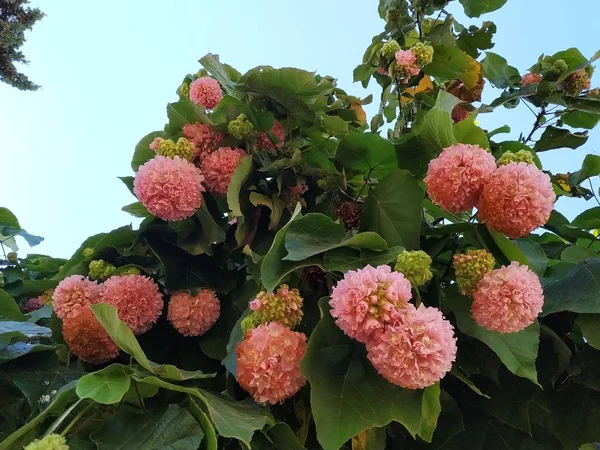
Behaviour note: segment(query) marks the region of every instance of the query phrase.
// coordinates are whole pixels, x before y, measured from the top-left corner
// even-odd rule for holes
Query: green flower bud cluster
[[[141,274],[141,270],[137,267],[133,266],[119,271],[118,275],[120,276],[135,275],[139,275]]]
[[[396,40],[391,40],[383,44],[383,45],[381,49],[381,56],[386,59],[389,60],[393,60],[395,56],[395,53],[399,51],[401,47],[400,46]]]
[[[229,133],[237,139],[241,139],[247,136],[251,135],[254,130],[253,124],[248,120],[244,114],[240,114],[238,117],[230,122],[229,123],[227,128]]]
[[[526,150],[519,150],[518,152],[514,153],[510,151],[505,152],[498,160],[498,165],[506,165],[511,163],[515,163],[524,162],[528,164],[534,164],[534,155],[530,152]]]
[[[568,66],[566,62],[562,59],[557,59],[559,60],[554,61],[553,65],[550,69],[551,73],[557,76],[561,75],[568,70]]]
[[[195,150],[195,145],[187,139],[181,136],[176,143],[169,139],[161,141],[156,150],[156,154],[163,156],[168,157],[172,159],[176,156],[178,156],[182,159],[190,161],[194,158]]]
[[[250,302],[250,306],[258,321],[262,324],[266,324],[272,322],[277,322],[291,329],[295,328],[301,322],[303,315],[302,306],[303,300],[299,293],[298,289],[290,289],[286,284],[282,284],[275,292],[268,293],[264,291],[259,292],[254,300]]]
[[[413,287],[418,287],[426,284],[433,276],[431,269],[432,260],[430,256],[423,251],[419,250],[420,251],[404,251],[398,256],[395,270],[403,274]]]
[[[465,254],[455,254],[453,260],[453,265],[459,290],[462,295],[472,295],[478,283],[485,275],[493,270],[495,263],[493,256],[485,250],[477,250],[471,249]]]
[[[42,439],[37,439],[32,442],[25,447],[24,450],[69,450],[70,447],[67,445],[65,437],[57,434],[51,434],[46,436]]]
[[[399,21],[402,16],[402,12],[398,9],[394,8],[391,8],[386,11],[386,22],[392,24],[390,23],[395,23]]]
[[[189,100],[190,92],[190,87],[189,83],[182,83],[179,88],[178,91],[179,95],[185,98],[188,98]]]
[[[324,177],[317,180],[317,186],[324,191],[333,191],[339,189],[343,189],[346,187],[344,178],[339,175],[330,175],[325,177]]]
[[[241,325],[242,332],[245,337],[249,331],[261,325],[261,322],[258,316],[255,312],[252,312],[242,320],[240,325]]]
[[[89,263],[89,268],[88,277],[93,280],[103,281],[109,278],[113,274],[117,267],[103,260],[94,260]]]
[[[95,254],[95,250],[93,248],[87,247],[89,248],[85,248],[82,253],[83,257],[86,259],[92,258]]]
[[[7,255],[8,262],[12,264],[18,263],[17,262],[18,256],[16,252],[9,252]]]
[[[568,95],[575,96],[579,94],[584,90],[589,88],[590,83],[590,79],[588,73],[584,70],[580,70],[569,75],[562,83],[563,89]]]
[[[5,278],[3,273],[1,271],[0,274],[0,288],[3,288],[5,285]]]
[[[48,289],[42,294],[38,297],[44,304],[48,304],[52,302],[52,300],[54,292],[55,289]]]
[[[433,61],[434,50],[432,46],[425,44],[421,42],[418,42],[412,46],[411,50],[416,57],[416,62],[421,68],[429,64]]]

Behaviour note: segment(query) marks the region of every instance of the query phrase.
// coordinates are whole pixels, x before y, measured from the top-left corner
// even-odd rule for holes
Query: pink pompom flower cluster
[[[59,318],[64,320],[77,314],[84,308],[102,301],[105,287],[80,275],[72,275],[62,280],[55,289],[52,299],[53,308],[56,314]]]
[[[343,278],[333,289],[330,302],[331,308],[331,314],[336,320],[336,324],[350,337],[364,343],[383,332],[386,325],[398,320],[412,296],[410,283],[400,272],[393,272],[389,266],[385,265],[375,268],[369,265],[362,269],[348,271]]]
[[[347,272],[343,279],[334,287],[330,304],[332,308],[330,312],[336,320],[336,324],[349,336],[366,344],[368,358],[379,373],[390,382],[399,386],[411,389],[419,389],[432,385],[444,376],[450,369],[456,357],[456,341],[452,326],[437,308],[421,306],[417,308],[409,302],[411,295],[411,285],[400,272],[391,272],[390,266],[380,266],[376,268],[368,266],[360,270]]]
[[[544,299],[542,287],[538,277],[527,267],[521,265],[517,262],[512,262],[509,266],[504,266],[485,275],[479,282],[473,294],[473,302],[471,308],[472,316],[479,325],[489,330],[504,333],[512,333],[520,331],[533,323],[542,310]]]
[[[400,319],[396,324],[388,326],[380,337],[367,343],[368,358],[379,373],[389,381],[396,385],[410,389],[421,389],[429,386],[440,380],[451,368],[456,358],[457,347],[452,325],[443,316],[439,309],[422,305],[416,308],[412,304],[408,304]]]
[[[134,179],[134,193],[150,213],[164,220],[173,221],[178,221],[192,216],[202,203],[202,192],[206,190],[202,184],[204,178],[199,169],[189,162],[184,160],[177,156],[170,158],[162,156],[157,156],[140,167]]]
[[[168,307],[168,311],[167,318],[178,332],[185,336],[199,336],[204,334],[211,329],[219,317],[220,313],[220,303],[214,291],[206,289],[201,289],[195,297],[184,291],[178,292],[171,296]]]
[[[215,79],[208,77],[201,77],[191,82],[190,87],[190,100],[203,107],[209,109],[214,109],[219,103],[223,97],[223,93],[219,84]]]
[[[202,158],[216,150],[223,140],[224,138],[224,134],[217,131],[211,125],[200,123],[194,123],[192,124],[187,124],[183,125],[182,130],[185,137],[192,142],[193,142],[196,148],[196,156]]]
[[[494,230],[504,233],[512,239],[527,235],[540,226],[545,224],[550,216],[556,197],[549,177],[532,164],[514,162],[496,167],[495,159],[489,152],[477,146],[462,144],[457,144],[443,150],[440,155],[430,162],[425,180],[428,193],[433,203],[448,211],[455,213],[471,210],[474,206],[478,208],[480,220]]]
[[[415,76],[420,73],[421,67],[417,63],[417,56],[410,50],[399,50],[395,55],[396,65],[395,72],[401,79],[404,84],[407,84],[411,76]]]
[[[275,404],[296,394],[307,381],[300,372],[300,363],[306,352],[307,346],[306,337],[303,333],[295,332],[277,322],[273,322],[256,327],[249,331],[246,337],[237,348],[237,380],[242,387],[251,394],[256,402],[262,404]]]
[[[504,233],[512,239],[530,234],[534,230],[547,222],[553,209],[556,196],[549,176],[541,171],[534,164],[520,163],[511,163],[497,168],[489,178],[482,191],[478,207],[480,220],[494,230]]]
[[[430,162],[425,181],[429,195],[434,203],[446,210],[455,213],[470,210],[476,205],[484,185],[487,181],[496,167],[495,159],[490,153],[476,145],[457,144],[443,150],[439,156]]]
[[[222,147],[215,151],[205,156],[201,161],[201,168],[205,178],[205,183],[209,190],[218,194],[226,195],[232,177],[235,170],[241,159],[247,155],[245,151],[239,148]]]
[[[541,74],[535,73],[527,73],[522,77],[521,82],[521,86],[523,87],[529,85],[538,83],[543,80],[543,76]]]
[[[163,300],[156,283],[146,276],[140,275],[128,275],[126,276],[113,276],[104,282],[105,291],[101,301],[110,305],[116,308],[120,319],[136,334],[141,334],[149,330],[161,315],[163,307]]]

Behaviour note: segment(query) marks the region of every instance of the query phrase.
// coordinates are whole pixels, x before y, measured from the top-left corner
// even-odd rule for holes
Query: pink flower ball
[[[331,308],[331,314],[336,320],[336,324],[349,336],[361,342],[365,343],[381,334],[385,326],[397,322],[411,297],[411,284],[401,273],[392,271],[389,266],[383,265],[376,268],[369,265],[359,270],[349,270],[333,289],[330,302]]]
[[[141,334],[149,330],[161,315],[163,307],[163,300],[156,283],[146,276],[140,275],[128,275],[124,276],[113,276],[104,282],[105,292],[102,302],[111,305],[117,309],[120,320],[127,324],[134,334]]]
[[[424,180],[426,184],[428,193],[433,203],[448,211],[456,213],[471,210],[477,203],[484,185],[496,167],[495,159],[490,153],[476,145],[457,144],[443,150],[440,155],[431,161],[428,168],[427,175]]]
[[[222,99],[223,95],[220,85],[215,79],[208,77],[202,77],[193,81],[190,85],[190,99],[195,103],[208,109],[214,109]]]
[[[376,340],[372,340],[367,343],[368,358],[379,373],[393,384],[410,389],[420,389],[430,386],[444,377],[451,368],[456,358],[457,346],[452,326],[449,321],[445,319],[439,309],[432,307],[425,307],[422,303],[417,309],[410,303],[397,324],[386,327],[385,332]]]
[[[245,151],[239,148],[221,147],[216,151],[205,156],[201,162],[201,168],[205,178],[205,184],[211,191],[222,195],[226,195],[231,179],[236,168],[241,159],[247,155]]]
[[[211,329],[219,317],[220,311],[220,303],[213,290],[202,289],[196,296],[192,296],[187,292],[183,291],[172,294],[168,307],[168,313],[167,317],[177,331],[185,336],[199,336],[204,334]]]
[[[103,301],[102,298],[104,290],[103,286],[96,283],[80,275],[72,275],[62,280],[55,289],[52,299],[53,308],[57,316],[63,320],[77,314],[83,307]]]
[[[411,76],[415,76],[419,74],[421,70],[419,66],[416,61],[417,59],[415,54],[410,50],[400,50],[395,54],[396,64],[396,69],[397,73],[401,78],[405,84],[407,84]]]
[[[44,306],[44,302],[40,298],[34,297],[36,298],[31,298],[27,300],[23,307],[23,312],[25,313],[29,313],[37,310],[43,307]]]
[[[513,262],[508,266],[504,266],[487,274],[479,282],[473,294],[473,302],[471,308],[472,316],[479,325],[489,330],[505,333],[512,333],[520,331],[533,323],[541,311],[544,303],[544,297],[542,287],[538,278],[527,266],[522,266],[517,262]]]
[[[275,404],[294,395],[306,382],[300,371],[300,363],[306,352],[307,347],[306,336],[302,333],[293,331],[275,322],[264,325],[261,325],[249,331],[245,338],[239,345],[237,349],[237,380],[242,387],[251,394],[257,403],[264,404]]]
[[[538,83],[543,80],[543,76],[539,74],[535,73],[528,73],[522,77],[521,81],[521,85],[522,87],[533,84]]]
[[[182,130],[185,137],[192,142],[193,142],[196,147],[196,156],[203,158],[206,154],[211,153],[216,150],[224,138],[224,134],[217,131],[210,125],[199,123],[195,123],[191,124],[187,124],[183,125]]]
[[[494,230],[504,233],[512,239],[527,235],[547,222],[553,209],[556,198],[550,178],[534,165],[525,163],[510,163],[495,170],[489,178],[482,191],[478,207],[480,220]]]
[[[150,213],[164,220],[173,221],[178,221],[192,216],[202,203],[202,193],[205,189],[202,184],[204,178],[198,168],[177,156],[170,158],[162,156],[157,156],[140,167],[134,179],[134,193]]]
[[[273,142],[267,133],[261,133],[257,136],[256,147],[260,149],[275,151],[279,149],[283,148],[285,143],[286,131],[285,127],[276,119],[270,132],[277,139],[277,143]]]

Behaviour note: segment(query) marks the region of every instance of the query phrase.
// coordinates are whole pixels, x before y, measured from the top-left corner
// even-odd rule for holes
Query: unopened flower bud
[[[493,256],[485,250],[477,250],[471,249],[465,254],[455,254],[453,258],[453,265],[459,290],[462,295],[472,295],[478,283],[485,275],[493,270],[495,263]]]
[[[423,251],[419,250],[420,251],[404,251],[398,256],[395,270],[403,274],[413,287],[418,287],[426,284],[433,276],[431,269],[432,260],[430,256]]]

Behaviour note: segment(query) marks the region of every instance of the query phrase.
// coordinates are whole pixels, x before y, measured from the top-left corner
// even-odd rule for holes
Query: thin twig
[[[542,120],[545,116],[546,112],[546,107],[544,104],[541,109],[539,114],[536,116],[536,120],[531,131],[523,143],[526,144],[531,140],[535,132],[540,128],[542,124]]]

